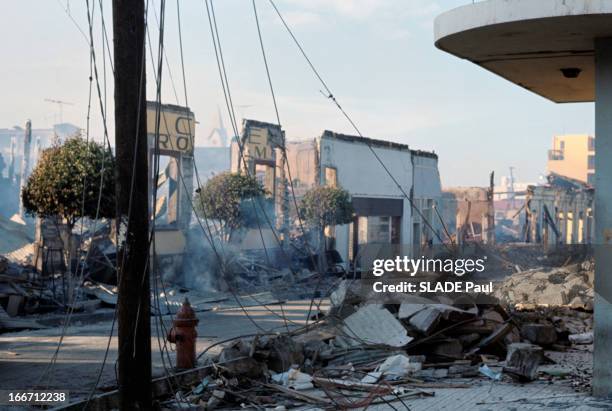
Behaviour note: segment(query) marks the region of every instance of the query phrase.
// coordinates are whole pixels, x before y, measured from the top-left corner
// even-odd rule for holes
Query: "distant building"
[[[529,186],[525,204],[526,215],[521,219],[524,221],[523,234],[524,241],[550,245],[555,244],[589,244],[594,242],[594,189],[589,185],[577,180],[553,173],[548,176],[548,185]]]
[[[443,200],[442,215],[449,233],[455,237],[458,243],[470,242],[495,243],[494,221],[495,207],[489,187],[449,187],[444,189],[443,194]]]
[[[352,223],[326,229],[327,245],[336,249],[344,261],[356,261],[363,246],[369,244],[403,246],[407,254],[419,254],[444,236],[440,219],[437,215],[435,208],[441,202],[441,188],[437,155],[430,152],[411,150],[408,145],[324,131],[320,137],[305,141],[286,143],[288,164],[293,184],[294,193],[298,202],[308,189],[318,185],[338,186],[348,191],[351,196],[356,215]],[[273,196],[278,226],[282,227],[288,218],[295,219],[295,210],[287,193],[291,188],[283,186],[284,177],[283,157],[278,153],[285,133],[276,125],[246,120],[242,137],[244,159],[251,172],[260,178],[269,193]],[[243,169],[238,144],[232,144],[232,172]],[[403,189],[400,190],[373,154],[373,149]]]
[[[3,156],[7,164],[3,174],[0,177],[18,177],[21,171],[20,165],[23,157],[25,128],[15,126],[12,128],[0,128],[0,152]],[[49,147],[56,138],[62,140],[80,133],[81,129],[74,125],[67,123],[57,124],[50,128],[32,128],[32,139],[30,147],[30,171],[34,166],[38,159],[39,151]],[[10,171],[9,167],[12,160],[14,165],[13,169],[14,175],[10,176]]]
[[[571,178],[593,186],[595,182],[595,151],[594,136],[585,135],[568,135],[554,136],[552,148],[553,149],[549,150],[547,168],[548,172]]]
[[[52,128],[32,128],[29,144],[24,144],[26,129],[18,126],[10,128],[0,128],[0,153],[6,166],[0,168],[0,196],[4,201],[0,202],[0,214],[8,219],[20,210],[20,189],[22,173],[25,171],[26,178],[35,167],[42,151],[52,145],[55,139],[64,140],[69,137],[80,134],[81,128],[68,123],[55,124]],[[24,162],[24,153],[27,149],[27,155]]]

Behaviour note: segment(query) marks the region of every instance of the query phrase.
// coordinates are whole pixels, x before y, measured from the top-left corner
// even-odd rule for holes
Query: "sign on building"
[[[161,151],[171,151],[192,155],[193,153],[195,129],[195,121],[194,114],[188,108],[174,105],[169,105],[163,104],[159,113],[159,130],[158,149]],[[155,136],[157,128],[157,120],[158,116],[157,103],[153,102],[147,102],[147,134]]]

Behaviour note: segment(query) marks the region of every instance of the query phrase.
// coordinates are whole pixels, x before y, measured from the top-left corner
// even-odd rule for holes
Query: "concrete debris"
[[[573,264],[573,265],[554,268],[539,268],[521,272],[510,276],[504,281],[496,286],[494,295],[503,302],[511,305],[534,306],[568,306],[572,308],[591,310],[593,306],[594,270],[592,266],[581,264]]]
[[[526,343],[514,343],[509,346],[504,370],[516,377],[521,381],[532,381],[536,379],[538,367],[543,358],[543,349],[538,346]]]
[[[306,390],[314,388],[313,383],[312,384],[313,379],[311,375],[301,372],[296,368],[292,368],[287,371],[282,373],[277,374],[273,374],[271,378],[275,382],[292,389],[299,390]]]
[[[379,381],[382,376],[386,380],[396,380],[401,378],[421,371],[423,363],[415,361],[411,361],[410,357],[404,354],[398,354],[389,357],[372,372],[368,373],[365,377],[361,379],[361,382],[368,383],[375,383]]]
[[[576,389],[584,387],[582,372],[565,364],[563,369],[549,365],[550,359],[563,355],[575,344],[588,344],[589,337],[579,336],[592,330],[592,314],[567,307],[538,307],[528,310],[511,306],[507,309],[499,305],[477,305],[465,299],[455,304],[447,298],[406,298],[404,303],[383,305],[374,303],[359,294],[351,282],[343,282],[332,296],[332,309],[316,323],[279,334],[244,338],[231,342],[223,348],[220,355],[208,358],[212,363],[205,380],[201,378],[181,395],[192,403],[211,409],[249,407],[264,409],[287,409],[296,407],[345,408],[365,407],[388,399],[419,397],[433,395],[427,388],[470,388],[478,378],[495,384],[514,381],[527,382],[539,379],[570,379],[575,382]],[[183,294],[176,290],[173,298]]]
[[[563,355],[589,352],[593,342],[592,324],[593,264],[574,264],[551,268],[535,268],[530,264],[520,261],[509,266],[514,273],[494,286],[500,301],[483,302],[468,294],[455,301],[444,295],[413,296],[404,294],[394,303],[382,304],[363,290],[360,281],[344,279],[329,296],[331,308],[328,312],[316,312],[308,326],[299,328],[292,324],[277,333],[239,338],[224,344],[219,355],[208,355],[204,374],[191,383],[176,385],[177,393],[164,397],[169,402],[182,401],[185,409],[291,409],[306,405],[328,409],[366,408],[387,398],[428,396],[434,393],[424,388],[465,388],[474,383],[456,380],[468,378],[491,382],[509,381],[513,378],[525,382],[541,379],[573,379],[582,390],[589,370],[563,363]],[[116,248],[105,239],[87,240],[95,247],[91,256],[78,262],[84,278],[74,278],[58,272],[42,278],[31,259],[0,258],[0,327],[2,331],[44,327],[45,321],[23,315],[72,310],[93,313],[101,307],[114,307],[117,303],[117,289],[112,280],[115,273],[107,270],[116,257]],[[276,304],[289,297],[308,298],[323,297],[337,280],[334,276],[324,277],[302,265],[289,268],[264,264],[264,257],[238,254],[230,262],[232,274],[225,281],[226,289],[190,288],[174,283],[165,285],[152,294],[152,316],[169,316],[176,313],[186,297],[196,312]],[[563,369],[550,364],[551,359],[563,364]]]
[[[592,344],[594,339],[594,337],[593,332],[588,332],[586,333],[569,335],[568,339],[572,344],[583,345]]]
[[[521,334],[523,338],[534,344],[545,346],[549,346],[553,344],[557,341],[557,334],[554,326],[549,324],[537,324],[530,323],[526,324],[523,324],[521,328]]]
[[[214,390],[206,405],[206,409],[209,410],[213,410],[217,408],[221,403],[225,397],[226,394],[225,391],[219,390]]]
[[[345,319],[343,329],[344,333],[348,336],[348,340],[352,346],[364,344],[367,345],[386,345],[394,347],[401,347],[406,345],[414,339],[408,336],[406,330],[402,325],[389,311],[374,304],[367,304],[358,311]]]

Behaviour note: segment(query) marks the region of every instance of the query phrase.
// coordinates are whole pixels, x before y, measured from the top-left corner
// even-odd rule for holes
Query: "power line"
[[[286,22],[273,0],[268,0],[276,12],[284,26],[303,56],[313,72],[324,88],[327,94],[326,96],[338,109],[361,138],[365,138],[364,137],[357,125],[339,103],[334,95],[315,67],[299,42]],[[445,243],[437,231],[425,216],[414,203],[412,199],[406,192],[402,186],[391,172],[366,138],[364,142],[388,175],[410,204],[412,209],[417,212],[426,225],[438,239],[443,244]]]
[[[136,116],[137,124],[135,133],[134,144],[134,156],[132,160],[133,165],[131,182],[130,183],[130,195],[128,199],[128,211],[126,233],[130,230],[132,202],[134,191],[134,181],[138,140],[137,135],[142,115],[139,104]],[[87,403],[84,408],[88,406],[100,381],[108,357],[115,324],[117,319],[118,305],[116,305],[102,364],[100,367],[95,383],[88,397]],[[95,55],[95,50],[91,49],[92,53],[96,83],[104,128],[104,135],[107,143],[110,149],[110,142],[108,136],[108,131],[105,107],[102,103],[102,96],[100,89],[99,80]],[[143,40],[143,53],[142,70],[140,74],[138,89],[139,99],[144,91],[144,78],[145,72],[144,63],[146,54],[144,51],[145,43]],[[102,27],[105,33],[102,48],[106,42],[111,69],[114,75],[115,71],[112,62],[105,22],[103,13],[101,13]],[[122,253],[121,261],[116,262],[117,279],[119,284],[125,260],[126,253]],[[116,247],[120,248],[119,239],[119,230],[116,231]],[[146,15],[148,8],[148,0],[145,2],[145,28],[147,25]],[[92,33],[92,19],[89,17],[88,22],[90,26],[90,33]],[[102,10],[102,2],[100,1],[100,6]],[[122,220],[119,224],[123,224]],[[122,355],[119,351],[118,355]]]
[[[244,155],[244,144],[240,141],[233,103],[227,75],[219,33],[217,25],[213,2],[211,0],[209,8],[208,0],[204,0],[213,42],[216,60],[226,105],[229,114],[230,120],[239,148],[239,163],[242,162],[247,175],[251,174]],[[262,211],[264,217],[280,247],[281,251],[287,256],[286,252],[263,206],[260,201],[258,203]],[[251,199],[254,208],[255,199]],[[259,220],[257,220],[259,225]]]
[[[282,149],[283,163],[287,170],[287,175],[292,198],[294,204],[299,226],[301,230],[312,264],[316,267],[311,246],[310,246],[299,210],[290,169],[290,164],[287,155],[286,139],[283,133]],[[258,14],[255,0],[252,0],[252,3],[259,41],[265,68],[267,78],[274,107],[278,124],[281,128],[281,124],[278,107],[266,54]],[[319,280],[313,292],[313,296],[310,302],[309,309],[306,320],[307,325],[310,317],[314,301],[319,290],[320,285],[323,279],[323,273],[320,273]],[[283,212],[289,212],[288,209]],[[284,198],[285,193],[282,194]],[[322,258],[326,258],[324,255]]]
[[[71,14],[69,6],[69,1],[67,0],[66,5],[66,6],[63,5],[60,0],[57,0],[58,5],[59,5],[80,33],[88,45],[89,45],[89,39],[82,28],[81,27]]]

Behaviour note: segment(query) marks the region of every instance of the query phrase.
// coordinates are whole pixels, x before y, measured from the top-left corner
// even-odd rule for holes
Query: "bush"
[[[352,221],[354,212],[348,191],[339,188],[326,186],[320,186],[308,190],[302,199],[300,207],[300,214],[305,221],[310,225],[318,229],[323,229],[327,226],[334,225],[348,224]]]
[[[197,190],[195,201],[196,209],[201,217],[218,220],[223,223],[222,234],[224,240],[229,241],[233,232],[241,228],[251,226],[254,219],[258,218],[257,214],[261,211],[259,206],[264,206],[265,201],[257,202],[253,205],[251,200],[266,194],[265,190],[255,177],[248,175],[237,173],[226,172],[217,175],[206,182],[204,186]]]

